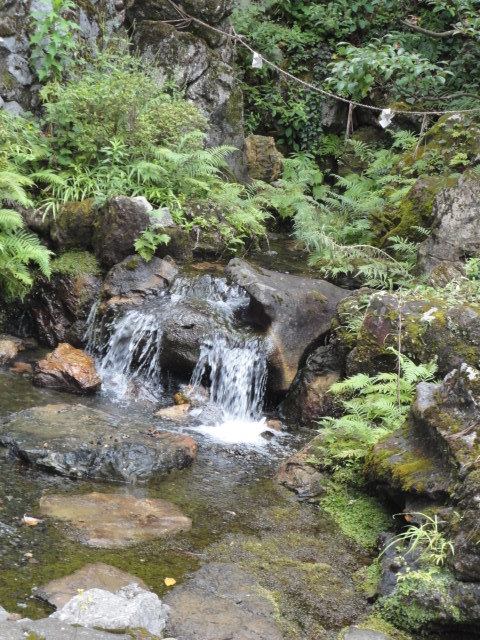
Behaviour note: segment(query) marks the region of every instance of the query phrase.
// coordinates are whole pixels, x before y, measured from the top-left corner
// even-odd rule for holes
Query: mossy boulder
[[[447,297],[434,294],[420,294],[400,299],[394,295],[382,292],[371,296],[361,327],[354,338],[355,346],[347,357],[347,376],[360,372],[371,373],[393,369],[396,355],[390,349],[398,347],[398,337],[400,332],[402,352],[417,362],[427,362],[436,357],[440,375],[444,375],[464,362],[475,367],[480,359],[480,304],[456,302],[455,297]]]
[[[261,180],[268,183],[273,182],[280,177],[283,169],[283,155],[276,149],[274,138],[272,137],[257,135],[249,135],[246,140],[246,158],[249,177],[255,180]]]
[[[480,456],[480,371],[464,364],[446,376],[441,384],[421,383],[417,386],[417,395],[405,426],[379,441],[368,454],[365,466],[366,477],[378,489],[385,490],[409,511],[409,506],[419,499],[442,508],[446,526],[447,537],[453,540],[455,553],[451,560],[455,573],[460,579],[480,581],[480,514],[478,508],[480,497],[480,474],[477,466]]]
[[[75,248],[89,250],[93,249],[93,241],[95,226],[98,216],[98,208],[93,199],[89,198],[80,202],[67,202],[61,206],[50,226],[50,237],[56,250],[63,252]]]

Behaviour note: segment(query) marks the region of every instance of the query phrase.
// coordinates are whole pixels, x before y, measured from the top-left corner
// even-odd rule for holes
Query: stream
[[[336,638],[339,629],[364,617],[370,606],[361,585],[370,557],[342,534],[332,520],[314,504],[301,503],[273,479],[279,464],[306,441],[311,433],[286,434],[273,431],[266,425],[270,412],[265,413],[266,341],[243,323],[242,313],[249,301],[243,290],[227,285],[224,279],[205,274],[177,279],[170,291],[156,299],[111,317],[99,316],[97,305],[91,310],[86,337],[88,351],[94,355],[103,382],[101,391],[93,397],[80,397],[33,386],[30,379],[7,370],[0,370],[0,419],[23,409],[57,403],[81,404],[110,413],[121,421],[122,429],[137,428],[167,430],[191,435],[199,445],[198,458],[190,468],[168,474],[144,484],[96,483],[46,474],[7,458],[4,450],[0,450],[0,569],[0,604],[8,610],[35,619],[51,614],[52,608],[34,596],[38,588],[50,580],[70,574],[88,562],[105,562],[140,577],[161,598],[168,590],[163,580],[172,576],[179,585],[203,564],[216,560],[235,564],[256,577],[262,587],[274,595],[282,637],[294,639]],[[162,498],[175,503],[193,522],[192,530],[120,550],[89,548],[69,538],[64,525],[47,519],[34,528],[21,525],[22,515],[38,516],[39,499],[47,494],[81,494],[93,491],[124,493],[137,497]],[[162,369],[162,332],[170,317],[187,304],[207,311],[212,328],[205,333],[190,383],[201,399],[182,424],[154,414],[158,409],[172,405],[172,395],[182,387],[173,374]],[[23,360],[34,361],[45,351],[23,352]],[[210,398],[206,401],[203,386],[210,389]]]

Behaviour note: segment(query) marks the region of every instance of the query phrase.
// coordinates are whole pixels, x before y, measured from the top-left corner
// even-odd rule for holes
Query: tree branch
[[[411,29],[422,34],[427,35],[434,38],[447,38],[458,35],[462,35],[458,31],[454,30],[447,31],[443,32],[437,32],[425,29],[419,26],[405,20],[401,20],[401,23],[405,25]]]

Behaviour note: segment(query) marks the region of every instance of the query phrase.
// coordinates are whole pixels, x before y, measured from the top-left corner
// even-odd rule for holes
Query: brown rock
[[[40,386],[82,394],[95,392],[101,385],[101,380],[95,369],[93,358],[81,350],[73,347],[67,343],[62,343],[44,359],[37,362],[34,367],[34,384]]]
[[[321,495],[325,492],[323,475],[320,470],[307,461],[314,458],[316,453],[315,438],[313,441],[292,456],[281,465],[277,473],[276,481],[296,493],[303,498],[307,498]]]
[[[189,404],[183,403],[185,404],[178,404],[170,407],[166,407],[161,409],[155,413],[155,415],[164,418],[178,422],[188,422],[188,415],[190,408]]]
[[[18,353],[18,347],[16,343],[12,340],[7,338],[2,338],[0,341],[0,366],[4,366],[10,364],[17,357]]]
[[[9,369],[13,372],[19,374],[25,374],[30,375],[32,372],[32,366],[30,363],[20,362],[15,362],[11,368]]]
[[[71,526],[70,534],[73,538],[90,547],[103,548],[122,548],[134,545],[143,541],[162,537],[182,531],[188,531],[191,527],[191,520],[183,515],[177,506],[165,500],[157,499],[138,499],[133,496],[121,494],[105,494],[96,492],[83,495],[55,494],[42,497],[40,501],[40,510],[42,515],[66,522]]]
[[[123,587],[135,582],[141,588],[147,590],[149,589],[141,579],[114,567],[103,563],[89,563],[72,574],[56,580],[54,580],[43,586],[36,592],[36,597],[46,601],[58,609],[62,608],[71,598],[77,595],[80,589],[85,590],[96,588],[108,591],[114,593]]]
[[[246,138],[246,157],[248,173],[252,179],[259,180],[270,183],[275,181],[280,177],[283,170],[283,155],[276,149],[274,138],[260,135],[251,135]]]
[[[268,421],[267,419],[267,426],[271,429],[275,431],[279,431],[280,432],[284,430],[283,424],[278,420],[273,419],[269,419]]]

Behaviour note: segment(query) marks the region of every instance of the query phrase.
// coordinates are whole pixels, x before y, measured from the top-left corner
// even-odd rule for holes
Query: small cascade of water
[[[217,333],[213,338],[206,340],[202,346],[199,360],[193,373],[191,383],[194,387],[199,385],[207,374],[211,382],[210,393],[210,400],[221,407],[227,420],[255,421],[261,419],[261,414],[267,375],[266,356],[263,342],[259,337],[243,338],[237,335],[234,339]]]
[[[161,327],[155,314],[135,309],[129,310],[123,315],[116,317],[108,326],[108,341],[103,345],[98,345],[102,333],[103,325],[95,321],[96,310],[95,305],[90,312],[85,337],[87,341],[87,351],[96,354],[97,369],[102,379],[102,389],[120,399],[133,395],[140,399],[154,401],[158,399],[162,390],[160,375],[160,355],[162,335]]]

